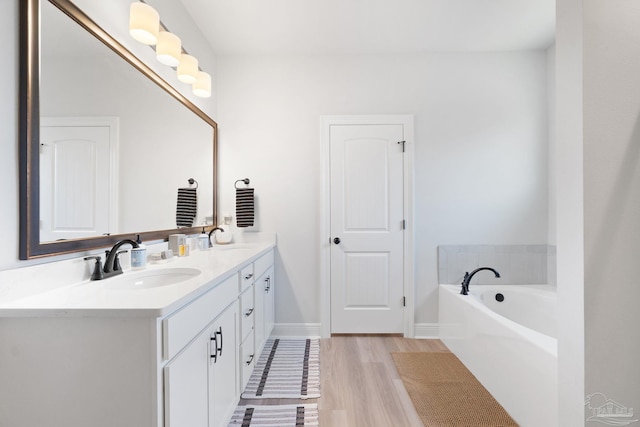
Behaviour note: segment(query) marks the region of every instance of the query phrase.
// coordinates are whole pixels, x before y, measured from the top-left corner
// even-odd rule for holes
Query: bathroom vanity
[[[235,244],[194,253],[166,264],[152,265],[140,272],[130,271],[116,278],[99,281],[85,281],[13,301],[0,304],[0,425],[15,427],[47,426],[52,427],[211,427],[226,426],[274,323],[274,242]]]

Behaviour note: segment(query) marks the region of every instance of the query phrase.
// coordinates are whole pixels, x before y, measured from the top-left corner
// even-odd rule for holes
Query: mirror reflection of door
[[[116,216],[113,212],[117,204],[115,198],[116,179],[114,174],[116,157],[118,126],[117,118],[106,117],[90,118],[61,118],[49,117],[41,119],[40,136],[40,241],[44,242],[89,237],[111,233],[116,229]]]

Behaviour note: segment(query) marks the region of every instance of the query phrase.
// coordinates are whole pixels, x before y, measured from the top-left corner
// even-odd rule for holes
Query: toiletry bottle
[[[168,249],[172,250],[174,256],[183,256],[181,255],[180,254],[180,247],[183,243],[182,242],[185,235],[183,234],[173,234],[169,235],[169,240]]]
[[[146,267],[147,260],[146,247],[141,241],[139,233],[136,241],[139,247],[131,249],[131,265],[132,269],[142,269]]]
[[[202,232],[198,237],[198,249],[202,251],[208,249],[209,245],[209,238],[206,232],[205,233],[205,229],[203,226]]]
[[[190,237],[186,237],[185,239],[185,243],[184,248],[185,246],[185,251],[184,256],[190,256],[190,252],[192,247],[192,242],[194,242],[194,240]]]
[[[183,234],[179,236],[178,241],[178,257],[182,257],[186,256],[186,236]]]

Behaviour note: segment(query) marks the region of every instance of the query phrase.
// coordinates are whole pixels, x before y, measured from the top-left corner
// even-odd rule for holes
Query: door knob
[[[339,237],[335,237],[333,240],[333,241],[335,244],[339,244],[341,243],[341,239]]]

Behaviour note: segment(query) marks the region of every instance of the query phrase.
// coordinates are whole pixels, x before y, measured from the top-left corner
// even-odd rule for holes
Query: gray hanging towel
[[[176,216],[176,223],[178,227],[189,227],[193,226],[193,223],[196,216],[197,208],[197,197],[196,188],[178,188]]]
[[[236,188],[236,218],[238,227],[249,227],[254,225],[255,208],[254,193],[254,188]]]

